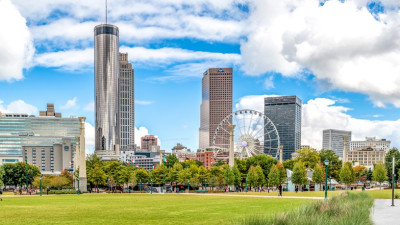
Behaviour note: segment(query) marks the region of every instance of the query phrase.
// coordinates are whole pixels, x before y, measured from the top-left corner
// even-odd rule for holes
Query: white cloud
[[[251,2],[248,30],[249,34],[247,41],[242,44],[241,49],[244,62],[243,70],[255,76],[270,71],[281,73],[285,76],[298,76],[304,73],[313,73],[317,80],[329,84],[332,88],[368,94],[376,106],[383,106],[388,102],[400,108],[400,76],[400,66],[398,62],[400,55],[400,13],[394,8],[385,8],[385,14],[371,14],[366,7],[367,1],[344,1],[343,3],[338,0],[326,1],[322,7],[319,0],[304,0],[300,1],[288,0],[277,1],[269,0],[257,0]]]
[[[150,101],[136,100],[135,99],[135,104],[144,105],[149,105],[154,103]]]
[[[72,99],[67,101],[65,105],[59,107],[62,109],[67,109],[76,108],[77,106],[76,101],[77,103],[77,97],[75,97]]]
[[[77,49],[63,51],[53,52],[49,52],[36,55],[34,62],[37,66],[49,67],[62,68],[66,70],[79,70],[86,69],[93,66],[94,60],[93,56],[94,52],[93,48],[90,48],[81,50]]]
[[[12,102],[6,106],[3,105],[4,102],[0,100],[0,112],[13,113],[25,113],[29,115],[36,115],[38,111],[38,109],[34,106],[26,103],[22,100],[17,100]]]
[[[400,125],[400,119],[392,121],[388,120],[368,120],[355,118],[346,113],[350,109],[342,106],[335,106],[335,100],[323,98],[317,98],[308,101],[302,108],[302,144],[307,144],[318,149],[322,149],[322,130],[327,129],[336,129],[352,131],[352,140],[361,140],[368,136],[374,136],[388,139],[392,141],[392,146],[400,146],[400,131],[398,128]],[[253,109],[262,112],[264,111],[263,100],[266,95],[254,95],[242,97],[236,105],[236,109]]]
[[[95,110],[95,106],[94,102],[91,102],[87,104],[84,108],[84,110],[94,112]]]
[[[0,81],[3,80],[10,81],[23,79],[23,68],[29,68],[34,51],[32,39],[24,17],[22,17],[20,13],[14,5],[8,0],[0,0],[0,25],[1,29],[0,42]]]
[[[273,77],[274,76],[269,76],[269,77],[265,79],[264,84],[264,88],[267,90],[273,89],[274,88]]]

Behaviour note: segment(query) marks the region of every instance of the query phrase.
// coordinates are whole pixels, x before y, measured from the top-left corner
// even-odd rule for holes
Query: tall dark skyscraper
[[[134,148],[135,141],[134,136],[135,128],[134,124],[135,119],[134,114],[134,70],[132,69],[132,65],[128,60],[128,53],[119,53],[119,102],[120,130],[120,146],[121,150],[126,150]]]
[[[215,131],[219,123],[227,116],[232,113],[232,68],[211,68],[203,73],[202,86],[202,102],[200,108],[200,118],[199,141],[199,148],[203,149],[212,145],[212,139]],[[224,148],[229,148],[229,133],[222,133],[216,141],[216,146]],[[228,126],[222,128],[229,130]]]
[[[94,52],[95,86],[95,150],[115,151],[119,141],[120,126],[119,125],[119,102],[118,98],[119,74],[119,28],[110,24],[102,24],[94,27]]]
[[[277,129],[280,137],[280,143],[283,147],[283,160],[291,159],[291,154],[300,149],[301,143],[301,127],[302,105],[302,101],[296,96],[282,96],[280,97],[266,97],[264,100],[264,107],[265,115],[273,122]],[[266,154],[268,152],[266,148],[265,150]],[[265,136],[264,138],[266,139],[269,137]]]

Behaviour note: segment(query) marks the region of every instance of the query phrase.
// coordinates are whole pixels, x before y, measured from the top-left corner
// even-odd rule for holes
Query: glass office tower
[[[119,28],[110,24],[102,24],[94,27],[94,39],[95,87],[95,150],[102,150],[115,151],[115,145],[119,144],[119,104],[118,100],[119,64]]]
[[[21,161],[23,146],[53,146],[53,144],[57,144],[65,142],[65,140],[69,140],[72,146],[76,146],[76,136],[80,136],[80,123],[78,118],[70,117],[72,118],[60,118],[52,116],[41,116],[37,117],[24,114],[10,113],[0,114],[0,157],[3,160],[0,164],[11,162]]]
[[[300,149],[301,143],[301,131],[302,101],[296,96],[281,96],[279,97],[266,97],[264,100],[264,107],[265,115],[273,122],[277,129],[280,137],[280,143],[283,147],[283,160],[291,159],[291,154]],[[269,150],[265,148],[265,153],[269,152]],[[267,139],[267,136],[263,137]]]

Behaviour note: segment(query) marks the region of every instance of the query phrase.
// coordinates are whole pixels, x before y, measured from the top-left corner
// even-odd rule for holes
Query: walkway
[[[374,205],[372,209],[372,218],[375,224],[378,225],[389,225],[400,224],[399,216],[400,210],[400,200],[395,199],[395,205],[393,208],[391,205],[393,200],[389,199],[377,199],[374,201]]]
[[[210,193],[206,194],[188,193],[178,193],[180,194],[189,195],[193,195],[210,196],[222,196],[239,197],[246,197],[271,198],[286,198],[303,199],[316,199],[320,200],[325,198],[323,197],[316,197],[298,196],[281,196],[283,197],[277,196],[257,195],[249,195],[231,194],[212,194]]]

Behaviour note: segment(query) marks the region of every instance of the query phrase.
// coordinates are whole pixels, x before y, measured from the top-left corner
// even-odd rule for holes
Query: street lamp
[[[326,177],[325,182],[325,201],[327,198],[327,184],[328,170],[329,160],[327,159],[326,158],[324,162],[325,166],[325,176],[326,174],[325,179]]]
[[[28,166],[29,168],[27,161],[27,155],[25,155],[26,170],[26,190],[28,194]]]
[[[247,176],[246,178],[246,183],[245,192],[248,192],[247,183]]]
[[[110,183],[110,177],[108,177],[108,185],[109,189],[108,194],[110,194],[110,188],[111,190]]]
[[[40,196],[42,196],[42,179],[43,175],[41,175],[40,178]]]

